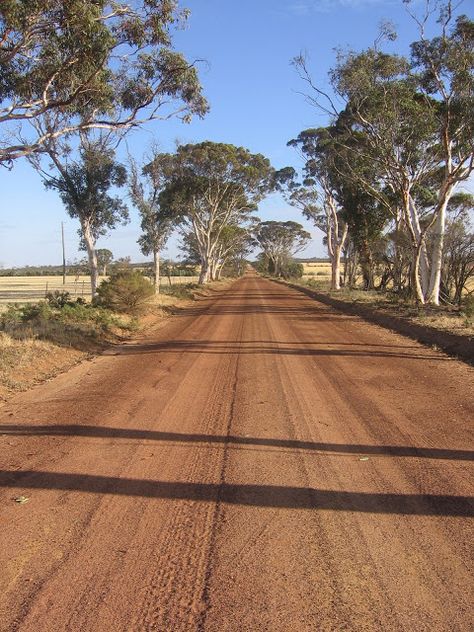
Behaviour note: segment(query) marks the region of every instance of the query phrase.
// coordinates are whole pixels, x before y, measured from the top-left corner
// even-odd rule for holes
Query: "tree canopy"
[[[175,221],[193,232],[199,249],[201,260],[201,281],[206,283],[216,258],[220,241],[224,238],[224,231],[230,226],[239,226],[249,221],[259,202],[274,186],[274,171],[268,159],[260,154],[253,154],[244,148],[228,144],[207,141],[199,144],[179,146],[175,155],[164,154],[156,162],[156,169],[166,175],[167,183],[160,196],[160,204]]]
[[[137,0],[133,2],[98,0],[37,0],[31,1],[3,0],[0,7],[0,163],[9,164],[18,157],[41,151],[47,142],[64,134],[94,128],[127,129],[147,120],[178,115],[186,119],[193,114],[203,115],[208,109],[202,94],[194,63],[190,63],[172,47],[172,31],[186,20],[187,12],[179,10],[176,0]]]

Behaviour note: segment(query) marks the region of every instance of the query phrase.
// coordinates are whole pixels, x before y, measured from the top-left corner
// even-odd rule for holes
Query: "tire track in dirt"
[[[474,402],[471,369],[432,350],[324,306],[295,291],[249,275],[218,296],[178,316],[149,340],[128,345],[18,397],[0,410],[0,451],[5,489],[0,494],[0,515],[5,545],[0,554],[0,618],[4,632],[110,632],[237,632],[341,630],[467,631],[472,629],[472,520],[466,515],[474,476],[472,467]],[[31,502],[19,507],[10,499],[23,492]]]

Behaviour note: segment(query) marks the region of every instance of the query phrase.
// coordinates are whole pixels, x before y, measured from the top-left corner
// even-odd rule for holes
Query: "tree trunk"
[[[90,226],[87,222],[82,222],[81,225],[84,241],[86,247],[91,274],[91,289],[92,299],[96,296],[98,281],[98,267],[97,256],[95,246],[95,241]]]
[[[335,247],[333,255],[331,259],[331,290],[340,290],[341,263],[341,251],[340,247]]]
[[[443,190],[438,206],[438,210],[436,221],[434,225],[433,246],[431,265],[431,272],[427,302],[437,305],[439,305],[439,300],[443,252],[446,218],[446,212],[453,188],[452,186]]]
[[[395,229],[394,252],[393,277],[393,288],[395,292],[401,292],[403,283],[402,284],[403,270],[403,256],[401,244],[402,228],[402,218],[401,213],[397,212],[396,215]]]
[[[158,251],[154,249],[153,253],[154,269],[154,284],[155,294],[159,296],[160,290],[160,256]]]
[[[334,217],[335,227],[333,232],[334,242],[332,246],[328,248],[331,261],[331,289],[336,290],[340,290],[341,284],[341,257],[348,235],[348,225],[344,222],[341,235],[339,235],[339,225],[337,221],[337,213],[334,211]],[[329,230],[328,232],[328,238],[332,237]]]
[[[217,272],[218,266],[217,262],[215,260],[211,260],[209,266],[209,280],[211,281],[215,281],[216,279]]]
[[[413,269],[417,268],[418,280],[415,286],[418,299],[422,297],[422,302],[425,303],[429,288],[429,263],[425,240],[420,225],[418,212],[411,196],[408,197],[409,214],[408,216],[410,221],[411,233],[415,240],[414,253],[414,264]]]
[[[425,304],[425,296],[420,279],[420,260],[422,252],[421,244],[415,249],[415,253],[414,260],[412,270],[412,281],[416,299],[420,304]]]
[[[201,267],[198,284],[202,285],[207,283],[209,279],[209,263],[207,259],[203,258],[201,263]]]

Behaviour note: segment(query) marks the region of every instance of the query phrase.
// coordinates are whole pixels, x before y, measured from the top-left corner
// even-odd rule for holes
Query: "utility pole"
[[[64,224],[65,223],[61,222],[62,245],[63,263],[63,286],[65,286],[66,282],[66,260],[65,247],[64,228]]]

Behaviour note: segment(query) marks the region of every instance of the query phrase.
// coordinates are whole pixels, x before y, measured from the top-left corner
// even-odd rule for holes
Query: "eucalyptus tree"
[[[410,58],[386,54],[379,49],[380,42],[363,52],[339,54],[337,64],[330,74],[333,90],[344,104],[342,111],[338,110],[334,100],[313,84],[304,59],[300,57],[296,63],[312,92],[312,102],[329,114],[340,132],[338,139],[341,156],[345,157],[342,167],[345,178],[350,177],[389,210],[397,222],[401,217],[410,237],[413,251],[412,282],[418,301],[438,303],[446,207],[457,183],[468,178],[474,167],[474,89],[474,23],[465,16],[454,17],[455,7],[450,0],[436,3],[426,0],[427,9],[423,18],[417,18],[420,30],[420,40],[412,45]],[[416,192],[433,185],[438,200],[433,206],[429,222],[422,221],[425,208],[418,209]],[[441,35],[432,39],[425,38],[425,28],[434,15],[434,6],[441,7],[439,21]],[[376,179],[366,177],[366,165],[374,165]],[[427,246],[427,240],[431,241],[431,262]]]
[[[426,236],[429,226],[422,226],[414,192],[428,181],[439,167],[441,158],[437,150],[436,117],[434,105],[431,100],[420,93],[415,82],[407,75],[409,67],[406,59],[372,49],[359,54],[350,54],[339,59],[339,64],[333,72],[333,83],[339,94],[347,100],[347,108],[338,116],[338,127],[346,132],[348,138],[340,137],[350,176],[367,194],[371,195],[392,212],[395,220],[400,209],[404,224],[411,238],[413,253],[413,284],[418,300],[423,303],[427,300],[429,289],[429,277],[426,247]],[[367,176],[367,164],[372,164],[374,169],[370,168]]]
[[[411,45],[411,65],[420,89],[435,105],[433,109],[436,116],[438,149],[442,162],[441,175],[433,217],[433,241],[430,282],[428,296],[428,301],[438,304],[442,268],[443,246],[447,210],[451,196],[459,183],[467,180],[474,170],[474,21],[465,15],[455,15],[462,2],[443,1],[440,6],[431,0],[425,0],[425,13],[420,17],[412,13],[419,27],[420,39]],[[438,21],[442,33],[430,39],[426,35],[426,31],[431,19],[438,8],[440,8]],[[412,5],[411,1],[404,0],[407,5]]]
[[[99,274],[96,245],[97,239],[121,223],[126,223],[129,217],[128,208],[120,196],[111,194],[111,189],[125,186],[127,179],[126,168],[115,160],[115,154],[108,136],[91,137],[82,132],[80,148],[72,157],[54,151],[49,144],[49,156],[52,161],[52,170],[43,170],[39,161],[36,166],[42,177],[46,187],[57,191],[70,217],[78,219],[80,224],[79,233],[83,247],[87,252],[91,276],[91,285],[92,297],[96,295]]]
[[[183,55],[173,49],[172,42],[173,31],[186,21],[188,12],[179,10],[177,0],[136,0],[132,2],[100,0],[37,0],[33,1],[3,0],[0,4],[0,164],[9,165],[17,158],[39,152],[51,141],[63,135],[96,128],[129,129],[149,120],[169,117],[175,115],[188,119],[192,114],[203,115],[207,110],[207,104],[202,95],[194,63],[188,63]]]
[[[101,248],[96,250],[97,261],[102,270],[102,275],[105,276],[107,275],[107,270],[109,265],[113,260],[113,254],[111,250],[105,248]]]
[[[472,220],[472,212],[474,208],[474,195],[463,192],[452,195],[448,208],[448,216],[445,239],[441,286],[444,293],[443,300],[453,301],[457,305],[461,304],[463,297],[470,289],[468,283],[474,276],[474,228]]]
[[[284,265],[298,252],[305,248],[311,239],[310,233],[305,230],[302,225],[296,222],[290,221],[283,222],[279,221],[267,221],[261,222],[255,234],[256,240],[266,258],[271,264],[271,272],[278,277],[283,275],[284,271]]]
[[[337,195],[334,185],[336,173],[333,166],[335,155],[335,148],[330,128],[306,129],[300,133],[297,138],[289,141],[288,145],[297,148],[305,161],[303,172],[303,180],[298,183],[295,170],[286,168],[278,173],[280,183],[285,182],[288,201],[302,211],[304,216],[323,232],[331,264],[331,288],[335,290],[340,289],[341,270],[341,258],[348,236],[348,225],[337,199]]]
[[[194,234],[199,252],[201,267],[199,282],[204,283],[209,281],[218,258],[219,246],[222,242],[224,231],[230,226],[244,226],[263,198],[274,186],[274,171],[268,159],[260,154],[252,154],[247,149],[229,144],[217,143],[208,141],[197,144],[181,145],[175,155],[165,155],[160,159],[166,163],[167,183],[159,198],[160,203],[165,212],[185,230],[190,231]]]
[[[216,253],[211,270],[211,280],[219,280],[223,269],[230,261],[234,262],[237,272],[241,274],[243,261],[250,253],[255,244],[255,241],[252,233],[254,228],[254,224],[246,225],[228,224],[221,233],[218,244],[216,249]]]
[[[155,150],[153,158],[140,169],[134,160],[131,160],[130,177],[130,196],[133,204],[139,211],[141,219],[141,227],[142,233],[138,239],[138,243],[142,252],[146,256],[153,255],[154,286],[156,295],[160,290],[160,252],[165,246],[173,230],[174,226],[172,219],[163,212],[159,201],[159,197],[165,185],[166,167],[164,157]]]
[[[237,274],[241,274],[243,270],[243,263],[254,247],[256,242],[253,236],[253,231],[256,225],[252,222],[249,224],[243,225],[229,224],[222,231],[215,250],[215,255],[211,263],[209,275],[209,281],[220,280],[223,268],[229,264],[234,266]],[[199,245],[194,233],[191,230],[183,234],[181,245],[182,250],[186,263],[193,264],[199,264],[201,260]]]

